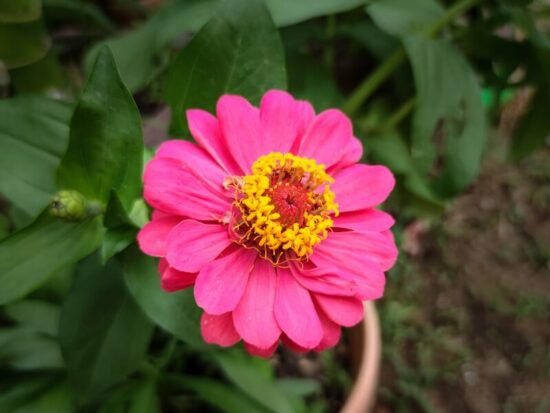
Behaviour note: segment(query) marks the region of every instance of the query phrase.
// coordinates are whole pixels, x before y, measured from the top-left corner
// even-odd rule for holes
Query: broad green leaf
[[[61,163],[58,175],[58,186],[62,189],[75,189],[90,199],[96,199],[107,204],[113,189],[123,205],[128,211],[141,193],[141,180],[143,145],[140,114],[134,100],[120,79],[111,53],[107,48],[103,48],[98,55],[94,68],[76,107],[71,123],[69,147]]]
[[[67,78],[63,68],[54,52],[51,48],[45,57],[29,65],[10,70],[10,78],[17,93],[32,93],[43,94],[53,96],[60,96],[67,98],[72,96],[71,85],[67,82]]]
[[[24,327],[52,336],[57,336],[59,325],[59,307],[45,301],[30,299],[20,301],[5,306],[4,311],[10,319],[17,322]]]
[[[72,396],[66,382],[55,376],[41,375],[28,377],[22,380],[13,381],[12,385],[0,394],[0,411],[12,413],[75,413],[75,408]]]
[[[405,41],[406,50],[412,65],[417,93],[417,109],[413,118],[412,155],[418,170],[426,174],[436,160],[437,148],[434,139],[438,126],[441,126],[444,164],[443,170],[434,183],[435,190],[443,196],[450,196],[465,188],[478,174],[486,140],[486,123],[479,85],[475,74],[461,53],[451,44],[444,40],[433,40],[420,36],[408,36]]]
[[[0,0],[0,22],[25,22],[37,20],[41,14],[41,0]]]
[[[86,57],[86,66],[90,68],[99,49],[106,44],[111,48],[124,82],[131,91],[139,90],[147,84],[158,73],[159,61],[163,61],[162,54],[168,44],[182,34],[199,30],[208,20],[214,12],[223,2],[219,0],[188,0],[170,2],[156,13],[142,26],[133,31],[123,34],[99,43],[89,51]],[[277,26],[285,26],[318,16],[346,11],[364,4],[364,0],[267,0],[266,4],[272,15]]]
[[[274,381],[269,380],[259,374],[257,369],[246,357],[236,352],[223,352],[215,355],[215,359],[222,369],[224,373],[234,384],[260,404],[271,411],[277,413],[294,412],[290,401],[282,390],[276,385]]]
[[[242,392],[227,384],[215,380],[198,377],[185,376],[178,379],[182,384],[193,391],[206,403],[217,408],[218,411],[226,413],[267,413],[272,410],[266,409]]]
[[[64,365],[59,346],[56,340],[50,336],[40,333],[35,330],[22,327],[14,327],[10,328],[0,329],[0,364],[7,364],[15,369],[24,370],[53,369],[61,369]]]
[[[30,64],[39,60],[45,56],[51,46],[51,42],[49,38],[43,21],[40,19],[34,21],[18,23],[4,23],[0,22],[0,59],[6,66],[9,69],[21,67]]]
[[[379,27],[388,33],[398,37],[405,36],[415,32],[419,32],[425,29],[437,19],[443,15],[444,10],[436,0],[379,0],[377,1],[370,1],[366,8],[367,12]]]
[[[104,397],[105,399],[97,413],[160,413],[160,404],[159,397],[157,393],[157,382],[155,377],[149,377],[147,378],[129,381]]]
[[[204,349],[205,345],[202,339],[199,326],[200,312],[194,301],[193,295],[191,290],[168,293],[163,290],[160,285],[160,278],[155,260],[141,253],[135,246],[133,249],[125,253],[122,259],[125,280],[129,290],[146,315],[155,323],[191,346]]]
[[[301,398],[306,397],[319,392],[321,388],[321,384],[317,381],[312,379],[303,379],[287,377],[277,380],[277,385],[285,394],[292,395]]]
[[[110,32],[115,28],[113,24],[95,4],[87,2],[83,0],[43,0],[44,17],[47,22],[61,22],[65,23],[69,22],[74,23],[74,22],[88,26],[94,26]]]
[[[286,75],[283,49],[279,35],[265,6],[260,0],[228,0],[218,9],[213,17],[197,34],[178,56],[171,67],[165,86],[165,94],[175,120],[174,125],[179,133],[186,130],[185,110],[189,108],[201,108],[214,113],[216,100],[224,93],[237,94],[250,100],[253,104],[257,104],[264,93],[270,88],[286,89]]]
[[[33,219],[48,203],[55,190],[55,174],[61,158],[67,146],[69,131],[68,125],[71,114],[70,106],[59,101],[37,96],[20,96],[0,101],[0,145],[2,149],[0,153],[0,192],[15,206]]]
[[[272,15],[277,26],[285,26],[293,24],[316,17],[338,13],[353,9],[361,6],[365,4],[365,0],[318,0],[314,1],[308,0],[266,0],[266,4]]]
[[[101,261],[104,264],[111,258],[118,253],[122,251],[136,240],[136,235],[137,231],[136,228],[128,227],[121,227],[119,228],[107,229],[100,249]]]
[[[69,375],[70,382],[80,396],[85,399],[99,394],[110,387],[120,382],[137,368],[145,356],[152,332],[152,326],[135,303],[125,287],[120,269],[116,261],[111,261],[104,267],[100,267],[97,256],[91,256],[79,266],[75,283],[62,307],[60,323],[60,340]]]
[[[71,264],[86,256],[99,246],[102,236],[103,230],[99,219],[97,218],[75,223],[70,223],[53,220],[46,211],[35,222],[0,242],[0,304],[5,304],[22,297],[37,288],[49,278]]]
[[[550,134],[550,121],[548,117],[548,109],[550,106],[550,86],[541,86],[533,97],[527,112],[521,119],[514,133],[511,149],[511,156],[513,160],[518,160],[526,156],[539,147],[543,145]]]

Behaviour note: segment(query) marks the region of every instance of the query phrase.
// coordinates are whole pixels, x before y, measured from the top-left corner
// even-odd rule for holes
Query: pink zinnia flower
[[[242,339],[249,353],[262,356],[271,356],[280,341],[297,351],[320,350],[333,346],[339,341],[341,326],[352,326],[363,318],[362,300],[373,300],[382,296],[385,282],[385,272],[395,263],[397,252],[390,228],[395,222],[390,215],[375,208],[387,198],[394,185],[394,179],[387,167],[357,164],[362,155],[362,145],[353,135],[351,122],[342,112],[332,109],[316,115],[309,102],[295,100],[287,92],[271,91],[264,95],[259,109],[240,96],[222,95],[217,104],[217,118],[202,110],[188,110],[187,117],[190,130],[197,144],[175,139],[163,143],[145,170],[145,199],[154,209],[152,220],[139,232],[138,239],[141,249],[147,254],[161,258],[159,266],[162,286],[168,292],[194,286],[195,301],[204,311],[201,320],[202,334],[206,342],[230,347]]]

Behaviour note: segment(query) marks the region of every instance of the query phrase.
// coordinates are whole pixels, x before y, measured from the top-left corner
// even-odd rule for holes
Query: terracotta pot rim
[[[363,322],[360,324],[362,343],[360,343],[361,349],[361,359],[354,385],[340,413],[364,413],[368,412],[373,408],[376,398],[381,358],[381,336],[380,325],[377,311],[373,302],[364,302],[365,316]]]

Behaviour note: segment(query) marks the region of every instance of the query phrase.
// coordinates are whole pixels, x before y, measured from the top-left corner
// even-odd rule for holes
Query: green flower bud
[[[50,203],[50,213],[55,217],[68,221],[80,221],[88,217],[88,203],[85,197],[77,191],[71,190],[62,190],[55,194]]]

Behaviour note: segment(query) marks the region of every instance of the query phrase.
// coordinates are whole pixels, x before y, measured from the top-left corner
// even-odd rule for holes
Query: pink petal
[[[220,224],[206,224],[193,220],[184,220],[170,232],[167,242],[166,258],[170,265],[178,270],[188,272],[199,272],[203,266],[212,261],[231,243],[228,236],[226,228]]]
[[[224,95],[218,100],[217,107],[217,115],[222,133],[223,138],[225,139],[226,145],[236,162],[244,172],[249,172],[253,163],[262,153],[260,121],[259,110],[251,105],[247,100],[239,96],[231,95]]]
[[[240,341],[240,337],[234,328],[232,318],[230,313],[219,315],[212,315],[205,313],[203,313],[200,320],[201,331],[204,341],[211,344],[216,344],[223,347],[228,347],[233,345]]]
[[[307,118],[308,114],[304,112],[304,107],[296,102],[292,96],[286,92],[277,90],[272,90],[263,95],[260,107],[260,117],[262,137],[262,152],[266,153],[273,152],[289,152],[298,136],[305,128],[304,124],[310,122]]]
[[[397,249],[394,243],[389,240],[387,236],[374,232],[343,231],[341,232],[330,232],[326,240],[317,245],[311,259],[317,266],[323,269],[323,267],[347,269],[355,273],[362,273],[367,268],[373,268],[385,271],[391,268],[394,264],[397,257]]]
[[[351,121],[341,111],[334,109],[329,109],[319,114],[310,125],[301,141],[300,147],[297,153],[301,156],[314,159],[319,163],[324,164],[327,168],[341,160],[345,154],[353,136],[353,133]]]
[[[161,144],[156,153],[156,157],[172,159],[178,161],[182,168],[186,169],[193,173],[206,184],[223,193],[223,181],[228,174],[204,149],[193,143],[181,140],[170,140]]]
[[[323,332],[321,324],[309,292],[297,282],[289,271],[285,269],[278,268],[277,286],[274,307],[276,320],[283,332],[294,342],[300,346],[309,349],[316,347],[320,342],[323,336]]]
[[[363,210],[355,211],[341,213],[338,217],[334,217],[334,227],[351,229],[359,231],[365,231],[380,232],[385,231],[392,227],[395,221],[391,215],[383,211],[375,209],[367,209]]]
[[[275,319],[273,311],[275,298],[276,280],[275,270],[269,262],[263,259],[258,258],[250,275],[246,289],[240,302],[233,312],[233,317],[236,328],[244,341],[260,349],[267,349],[278,341],[281,331]]]
[[[282,341],[284,345],[294,352],[297,353],[301,354],[309,352],[312,349],[305,348],[300,346],[294,342],[287,336],[284,333],[282,336]]]
[[[362,302],[359,300],[354,298],[330,296],[321,294],[314,294],[315,302],[319,305],[322,310],[328,317],[331,320],[339,325],[350,327],[356,324],[362,320],[364,312],[364,308]]]
[[[197,277],[197,273],[192,273],[182,272],[175,269],[167,265],[165,269],[161,271],[159,266],[159,271],[161,274],[161,286],[165,291],[169,292],[173,292],[181,290],[193,286],[195,282]]]
[[[318,309],[318,313],[323,329],[324,334],[322,339],[319,345],[314,349],[317,351],[322,351],[326,349],[334,347],[339,341],[341,336],[341,330],[340,326],[331,320],[327,317],[323,310]]]
[[[190,131],[197,143],[209,153],[218,163],[221,167],[225,169],[229,174],[242,175],[243,171],[236,163],[230,154],[225,141],[222,136],[218,121],[213,115],[205,111],[196,109],[186,111],[187,119]]]
[[[371,208],[376,206],[384,202],[391,192],[395,184],[395,180],[389,169],[383,166],[378,166],[358,164],[341,170],[332,176],[336,181],[330,186],[336,196],[336,201],[339,205],[341,212],[352,211]]]
[[[311,104],[307,101],[297,100],[295,106],[296,104],[296,116],[301,120],[298,131],[299,141],[294,143],[301,143],[301,139],[309,128],[310,124],[314,121],[315,117],[315,112]],[[299,145],[294,147],[299,149]]]
[[[266,349],[259,348],[252,345],[248,343],[244,342],[244,345],[249,354],[256,356],[262,357],[263,358],[267,358],[271,357],[277,348],[278,344],[278,340],[270,347]]]
[[[210,314],[217,315],[234,310],[244,293],[257,253],[253,250],[242,248],[237,248],[232,252],[225,256],[209,263],[202,268],[197,278],[194,291],[195,299],[198,305]]]
[[[295,279],[305,288],[310,291],[332,295],[352,296],[356,294],[356,287],[355,282],[335,274],[326,274],[304,270],[302,270],[296,265],[291,265],[290,269]]]
[[[360,140],[354,137],[353,137],[350,142],[341,160],[339,161],[329,169],[329,173],[332,174],[338,170],[355,164],[360,161],[363,155],[363,146]]]
[[[144,196],[147,202],[153,207],[168,213],[203,220],[221,219],[230,207],[231,199],[221,192],[214,189],[187,169],[182,168],[179,162],[173,159],[163,158],[155,158],[147,164],[144,176],[145,189]]]
[[[166,241],[169,233],[183,218],[171,215],[164,218],[154,219],[145,225],[139,232],[137,236],[137,240],[141,250],[146,254],[157,257],[163,257],[166,253]]]

